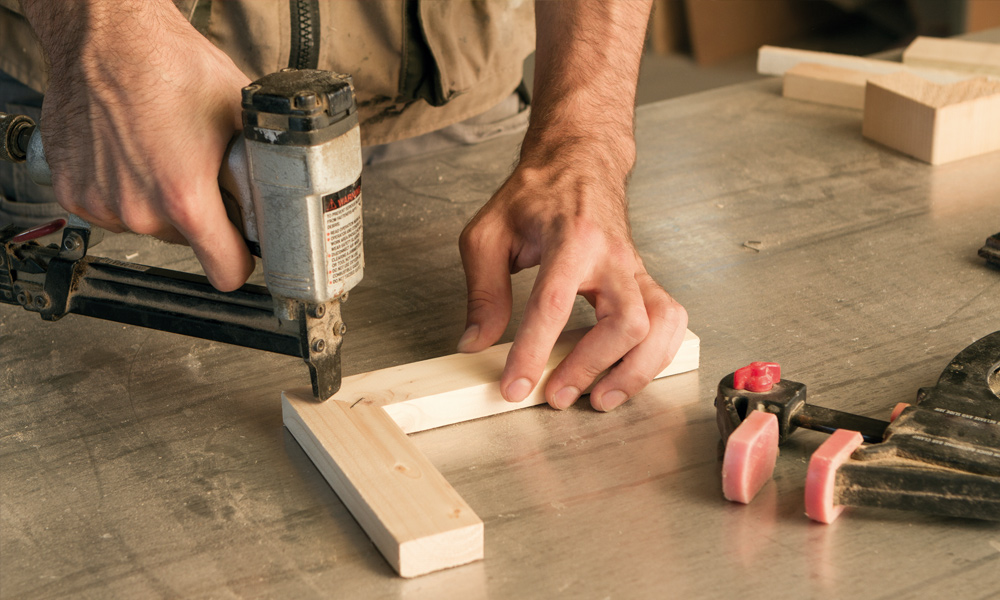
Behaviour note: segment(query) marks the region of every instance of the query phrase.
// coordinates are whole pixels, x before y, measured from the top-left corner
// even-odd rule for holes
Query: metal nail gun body
[[[64,231],[61,246],[42,246],[31,240],[52,231],[20,232],[11,227],[0,233],[0,302],[18,304],[50,321],[75,313],[300,357],[309,365],[314,394],[323,401],[340,389],[342,336],[346,329],[340,318],[340,303],[363,276],[360,133],[352,84],[349,77],[316,70],[285,70],[261,78],[243,90],[243,132],[231,142],[218,179],[230,218],[241,230],[252,253],[262,258],[266,287],[248,285],[228,294],[213,289],[205,277],[86,256],[87,249],[99,240],[97,231],[73,216]],[[37,183],[50,184],[51,177],[38,128],[26,117],[0,114],[0,158],[27,162],[29,174]]]

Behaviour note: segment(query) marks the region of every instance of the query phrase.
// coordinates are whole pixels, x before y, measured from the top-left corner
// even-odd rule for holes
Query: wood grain
[[[498,345],[476,354],[456,354],[345,378],[339,394],[324,403],[315,402],[309,389],[286,391],[282,394],[283,418],[286,426],[389,563],[402,577],[412,577],[481,559],[483,552],[483,523],[431,463],[404,434],[544,403],[544,380],[585,334],[587,328],[562,333],[551,355],[541,382],[527,399],[519,403],[506,403],[499,394],[498,383],[511,344]],[[675,360],[658,377],[689,371],[698,367],[699,338],[688,330]]]
[[[1000,76],[1000,44],[919,36],[903,52],[903,62],[909,66],[958,71],[996,76]]]
[[[562,333],[553,350],[540,382],[526,399],[518,403],[507,402],[501,397],[498,384],[511,344],[499,344],[476,354],[456,354],[397,366],[345,378],[341,389],[334,398],[350,404],[362,399],[384,407],[389,415],[407,434],[515,410],[544,403],[544,384],[552,370],[560,363],[586,332],[585,328]],[[694,333],[687,331],[683,342],[672,363],[659,374],[657,378],[698,369],[700,340]]]
[[[283,418],[286,426],[391,566],[403,577],[412,577],[482,559],[484,550],[483,523],[428,459],[419,451],[379,405],[364,400],[352,405],[336,400],[317,404],[310,395],[285,391],[282,396]]]
[[[866,90],[863,136],[929,163],[937,165],[994,151],[1000,150],[1000,82],[981,78],[945,85],[938,85],[907,73],[898,73],[869,78]]]
[[[757,69],[759,74],[780,76],[796,65],[804,62],[824,65],[875,74],[887,74],[899,72],[913,73],[930,81],[941,83],[950,83],[972,78],[971,74],[915,67],[896,62],[831,53],[767,46],[762,46],[758,53]]]
[[[800,63],[785,72],[783,80],[783,97],[842,107],[860,109],[864,108],[865,86],[870,73],[856,70],[814,63]]]

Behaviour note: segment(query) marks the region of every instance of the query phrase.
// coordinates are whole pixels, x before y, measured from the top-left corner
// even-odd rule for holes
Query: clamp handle
[[[771,390],[774,384],[780,381],[781,369],[779,363],[756,361],[735,371],[733,380],[735,390],[745,390],[757,393],[767,392]]]

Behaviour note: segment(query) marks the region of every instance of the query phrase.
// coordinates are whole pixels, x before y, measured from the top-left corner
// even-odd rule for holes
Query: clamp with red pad
[[[915,405],[896,405],[890,423],[807,404],[805,384],[780,379],[780,367],[775,363],[754,363],[729,375],[720,382],[716,399],[717,422],[726,447],[722,473],[725,498],[747,504],[770,478],[777,458],[777,446],[799,427],[833,434],[811,457],[806,484],[806,512],[811,519],[828,524],[838,517],[844,506],[870,506],[915,510],[950,516],[1000,520],[1000,399],[995,381],[1000,379],[1000,330],[973,343],[952,360],[934,388],[921,388]]]

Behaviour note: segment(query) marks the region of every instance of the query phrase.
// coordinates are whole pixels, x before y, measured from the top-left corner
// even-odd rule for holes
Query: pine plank
[[[831,53],[767,46],[763,46],[759,49],[757,66],[758,74],[780,76],[796,65],[804,62],[824,65],[875,74],[889,74],[899,72],[913,73],[930,81],[941,83],[950,83],[972,78],[972,74],[915,67],[896,62]]]
[[[864,136],[931,164],[937,165],[994,151],[1000,150],[1000,83],[983,77],[946,85],[938,85],[907,73],[897,73],[870,78],[867,84],[863,125]]]
[[[475,354],[456,354],[344,378],[340,393],[324,403],[316,402],[307,388],[282,392],[283,422],[392,567],[403,577],[412,577],[478,560],[483,557],[483,523],[405,434],[544,403],[544,380],[588,330],[564,331],[550,357],[542,381],[528,398],[519,403],[508,403],[500,396],[498,384],[511,344],[499,345]],[[672,363],[657,378],[698,368],[700,339],[688,330]]]
[[[870,74],[862,71],[814,63],[799,63],[785,72],[783,80],[783,97],[828,105],[859,109],[864,108],[865,85]]]
[[[909,66],[958,71],[996,76],[1000,77],[1000,44],[919,36],[907,48],[903,54],[903,62]]]
[[[363,398],[382,406],[405,433],[413,433],[442,426],[502,413],[544,403],[544,384],[552,370],[558,365],[586,332],[587,328],[563,332],[552,351],[541,381],[526,399],[518,403],[506,402],[500,395],[499,382],[511,344],[499,344],[476,354],[455,354],[347,377],[335,398],[351,403]],[[683,343],[671,364],[659,374],[657,378],[698,369],[700,340],[694,333],[687,331]]]
[[[308,391],[304,393],[283,392],[283,418],[286,426],[391,566],[403,577],[412,577],[482,559],[484,550],[484,524],[428,459],[419,451],[379,405],[361,400],[353,406],[335,399],[322,403],[315,402]]]

